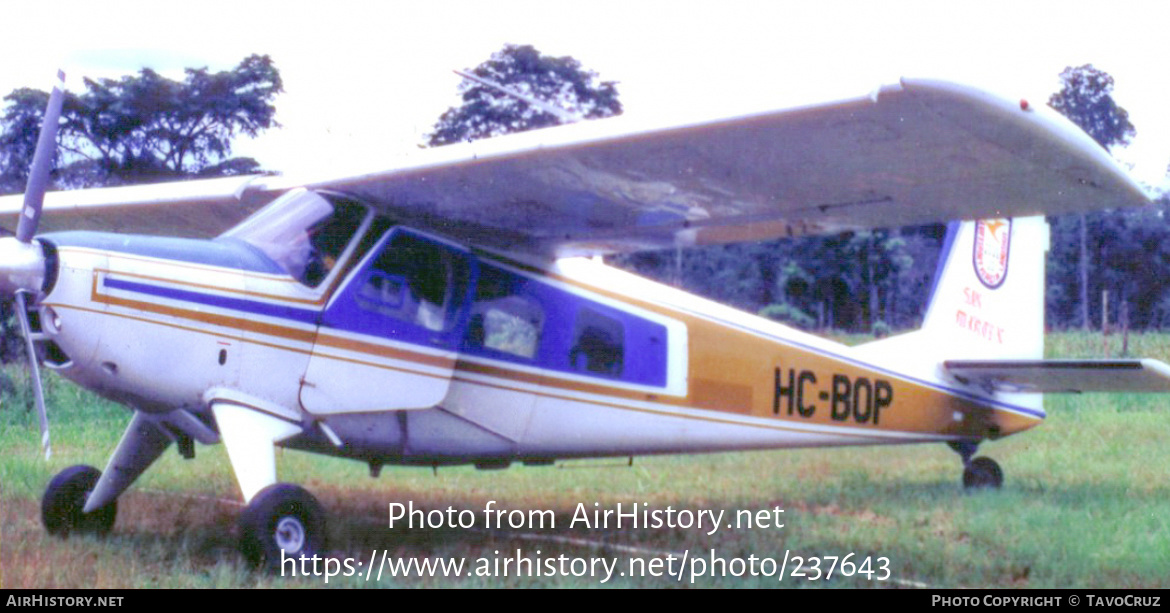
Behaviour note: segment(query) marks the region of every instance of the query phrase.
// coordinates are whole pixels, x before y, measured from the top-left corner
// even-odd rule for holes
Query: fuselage
[[[540,266],[461,246],[387,222],[366,221],[325,277],[311,287],[244,243],[227,239],[193,240],[73,233],[45,237],[58,248],[59,268],[55,285],[40,303],[49,366],[86,387],[145,413],[187,411],[214,428],[209,405],[223,398],[304,426],[282,445],[384,463],[442,464],[470,462],[490,466],[515,460],[540,463],[559,458],[813,446],[975,440],[1005,436],[1039,423],[1044,413],[1009,403],[922,369],[901,369],[897,354],[879,363],[868,354],[707,301],[590,260],[567,260]]]

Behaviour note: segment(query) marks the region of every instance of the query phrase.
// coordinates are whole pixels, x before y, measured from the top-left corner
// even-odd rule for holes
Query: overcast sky
[[[31,3],[0,0],[6,23],[0,41],[0,94],[22,85],[47,89],[58,64],[68,70],[70,89],[81,90],[83,77],[117,77],[147,66],[178,79],[184,66],[229,69],[250,53],[271,54],[284,79],[286,92],[276,101],[281,128],[250,142],[238,142],[236,153],[256,157],[265,167],[290,172],[394,163],[396,155],[416,148],[442,112],[457,102],[455,68],[473,68],[507,43],[532,44],[548,55],[572,55],[606,80],[616,80],[627,115],[717,115],[860,95],[902,76],[941,77],[1044,103],[1059,86],[1058,75],[1065,67],[1091,63],[1116,77],[1115,99],[1129,111],[1138,135],[1128,151],[1115,151],[1144,183],[1162,184],[1170,157],[1170,85],[1167,48],[1170,3],[1153,2],[735,2],[552,1],[302,2],[205,1],[180,3],[115,1]]]

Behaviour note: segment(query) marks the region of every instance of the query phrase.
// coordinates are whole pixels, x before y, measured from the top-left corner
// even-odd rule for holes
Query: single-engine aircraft
[[[1045,418],[1041,392],[1107,389],[1170,390],[1170,366],[1154,361],[1043,361],[1044,256],[1049,237],[1043,215],[1146,204],[1148,198],[1092,139],[1048,109],[947,82],[906,79],[854,99],[692,123],[648,126],[616,117],[424,151],[393,168],[326,177],[258,176],[54,193],[44,197],[61,96],[54,90],[25,201],[0,200],[16,235],[0,239],[0,293],[16,299],[23,331],[43,366],[129,408],[133,416],[104,471],[76,465],[53,477],[43,497],[42,518],[50,534],[110,531],[118,497],[173,444],[184,458],[194,458],[197,445],[224,444],[246,505],[240,519],[242,552],[257,566],[323,550],[325,515],[309,491],[277,480],[274,446],[358,459],[376,476],[383,464],[505,466],[513,462],[540,465],[571,458],[824,446],[942,442],[959,452],[965,486],[1000,486],[1003,472],[993,460],[975,456],[977,445],[1032,428]],[[610,268],[593,255],[967,219],[952,225],[922,330],[851,348]],[[39,386],[36,393],[47,451],[48,431]]]

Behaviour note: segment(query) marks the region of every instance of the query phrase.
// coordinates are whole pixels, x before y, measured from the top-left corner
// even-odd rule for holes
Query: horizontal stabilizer
[[[1067,393],[1097,392],[1170,392],[1170,365],[1154,359],[1104,360],[950,360],[943,363],[945,369],[950,375],[963,382],[981,385],[990,390],[1008,392]]]

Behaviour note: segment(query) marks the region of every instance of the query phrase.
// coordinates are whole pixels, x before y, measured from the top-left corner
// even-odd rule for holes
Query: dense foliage
[[[149,69],[118,79],[84,79],[85,91],[79,94],[68,93],[64,104],[54,178],[58,186],[68,188],[155,182],[195,176],[207,177],[259,172],[259,164],[251,158],[231,157],[233,139],[242,134],[252,136],[277,125],[273,100],[283,90],[280,75],[268,56],[252,55],[230,71],[210,72],[207,68],[187,69],[183,82],[168,79]],[[0,192],[22,192],[48,96],[45,91],[23,88],[7,94],[0,135]]]
[[[280,74],[268,56],[250,55],[231,71],[210,72],[207,68],[187,69],[183,82],[168,79],[149,69],[118,79],[84,79],[84,93],[67,93],[62,113],[53,178],[57,188],[97,187],[261,172],[259,164],[252,158],[231,156],[232,142],[239,134],[254,136],[277,125],[273,100],[283,90]],[[22,87],[5,96],[6,105],[0,119],[0,193],[23,193],[49,93]],[[24,343],[13,331],[11,301],[0,303],[0,362],[18,358]]]
[[[531,46],[508,45],[473,70],[472,74],[522,94],[553,105],[577,117],[591,119],[619,115],[622,109],[614,82],[598,82],[596,73],[583,69],[579,62],[571,57],[553,57],[544,55]],[[451,108],[442,115],[428,139],[428,145],[435,146],[476,140],[505,134],[558,125],[562,119],[496,89],[467,80],[460,87],[463,102],[460,106]]]
[[[1099,308],[1105,308],[1103,292],[1114,291],[1114,299],[1121,301],[1121,312],[1128,316],[1130,301],[1137,299],[1140,320],[1150,320],[1153,296],[1136,293],[1132,284],[1124,281],[1139,282],[1142,271],[1132,271],[1119,278],[1117,264],[1110,256],[1127,249],[1138,237],[1117,229],[1131,225],[1135,219],[1143,218],[1157,226],[1163,225],[1159,214],[1124,212],[1098,212],[1050,220],[1054,245],[1049,259],[1047,310],[1050,322],[1058,322],[1062,327],[1076,325],[1088,329],[1095,318],[1092,296],[1102,295]],[[1136,132],[1126,110],[1117,105],[1112,96],[1114,78],[1089,64],[1076,67],[1068,67],[1061,73],[1062,89],[1049,98],[1049,105],[1076,124],[1105,149],[1129,144]],[[1140,263],[1144,257],[1132,261]]]
[[[1080,127],[1103,147],[1107,149],[1115,145],[1128,145],[1136,134],[1136,129],[1129,119],[1128,112],[1117,104],[1112,95],[1114,84],[1113,77],[1089,64],[1074,68],[1069,66],[1061,73],[1062,89],[1050,97],[1047,104]]]
[[[645,275],[672,283],[692,292],[802,328],[819,329],[865,330],[914,327],[920,322],[924,298],[930,292],[935,266],[946,228],[934,225],[919,227],[769,241],[616,256],[610,259],[616,264]]]

